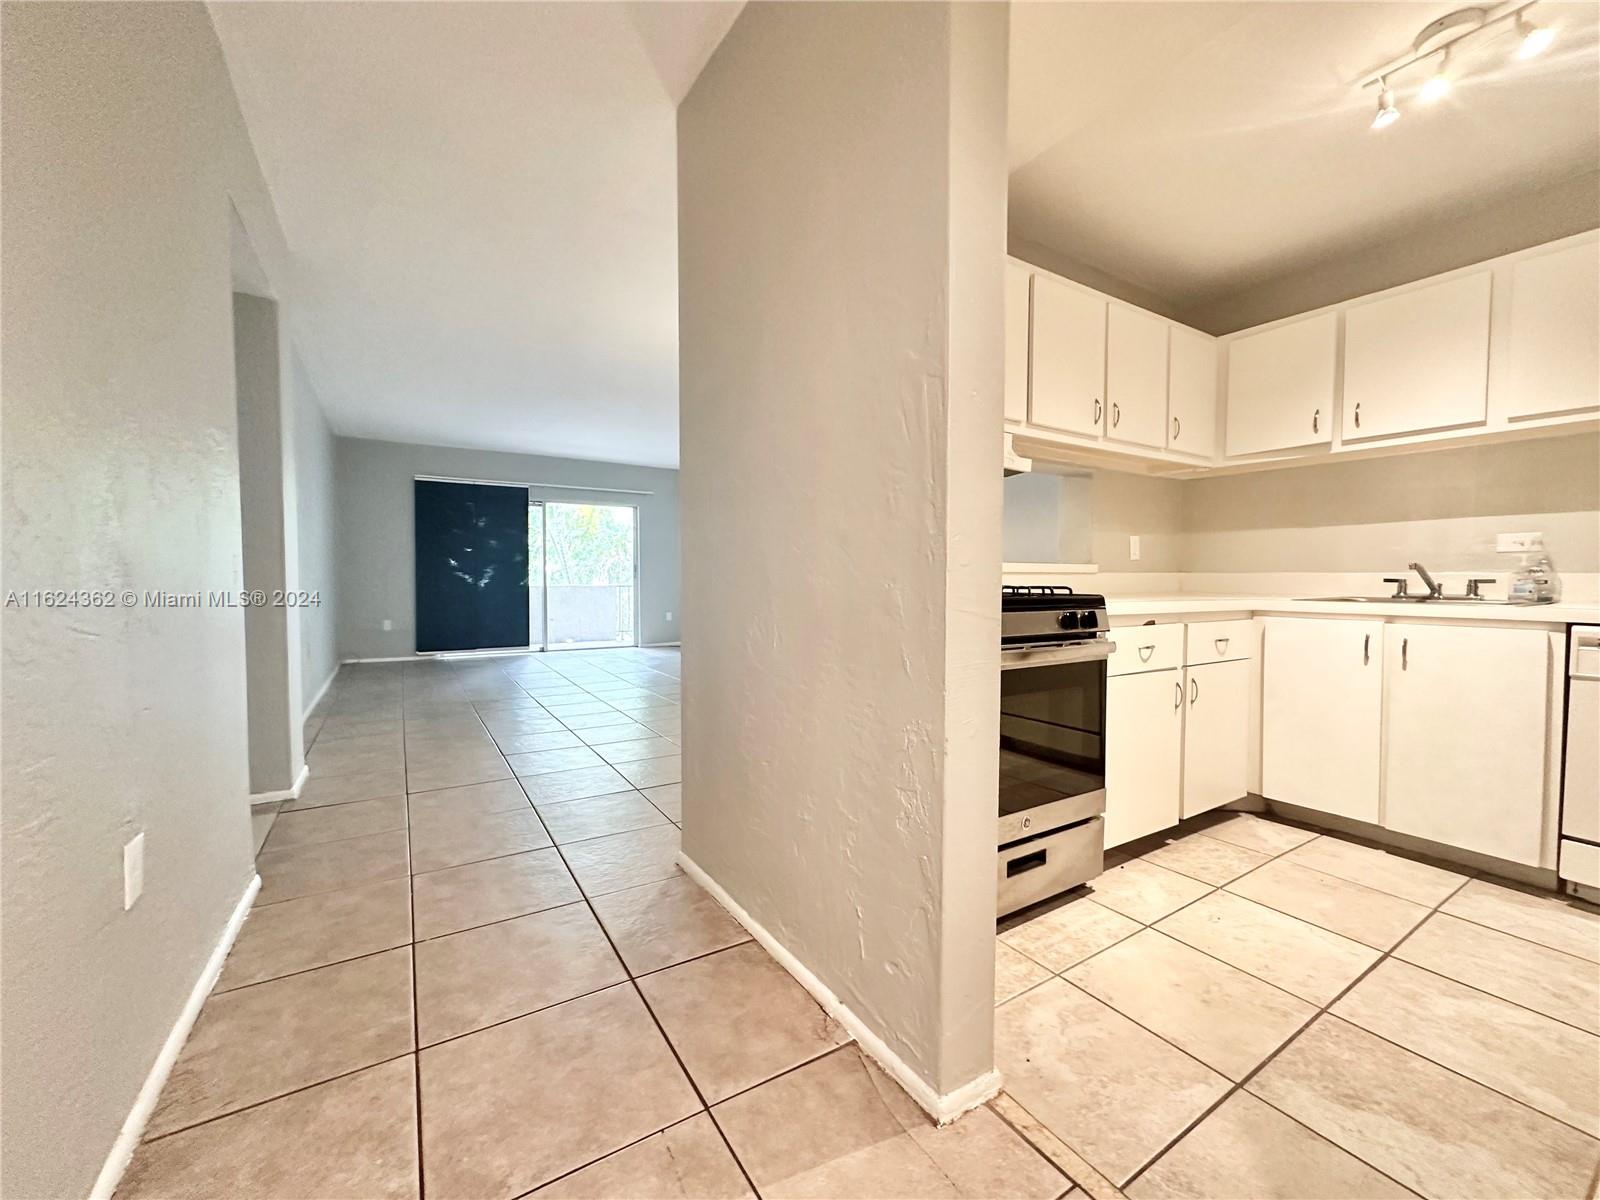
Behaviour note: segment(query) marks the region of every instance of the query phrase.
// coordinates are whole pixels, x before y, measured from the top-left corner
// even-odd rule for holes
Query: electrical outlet
[[[1534,548],[1534,544],[1542,539],[1542,533],[1536,532],[1524,532],[1520,533],[1501,533],[1496,536],[1496,551],[1500,553],[1525,553],[1530,551]]]
[[[382,620],[381,625],[382,630],[386,632],[393,630],[393,621],[386,618]]]
[[[671,611],[667,611],[665,614],[665,620],[670,623],[673,619],[673,615]]]
[[[1130,561],[1139,561],[1141,556],[1141,540],[1139,535],[1129,535],[1129,557]]]
[[[130,910],[143,892],[144,880],[144,852],[145,834],[141,832],[125,844],[123,852],[124,886],[124,911]]]

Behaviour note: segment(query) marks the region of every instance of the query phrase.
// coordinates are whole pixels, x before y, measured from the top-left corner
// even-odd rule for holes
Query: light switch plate
[[[141,832],[125,844],[123,854],[124,880],[124,911],[130,910],[143,892],[144,880],[144,852],[145,834]]]
[[[1501,533],[1496,536],[1496,551],[1500,553],[1525,553],[1530,551],[1534,548],[1534,544],[1542,539],[1542,532],[1522,532],[1520,533]]]
[[[1130,561],[1139,561],[1141,556],[1141,540],[1139,535],[1129,535],[1129,557]]]

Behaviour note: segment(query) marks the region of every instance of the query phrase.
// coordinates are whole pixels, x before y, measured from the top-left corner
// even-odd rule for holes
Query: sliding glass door
[[[530,499],[528,486],[419,478],[414,481],[416,650],[420,653],[500,649],[586,649],[636,645],[636,585],[638,565],[638,509],[628,505],[571,503]]]
[[[542,581],[542,587],[530,590],[530,612],[535,636],[543,631],[542,649],[556,650],[636,645],[637,510],[631,506],[534,501],[530,508],[530,563],[533,579]]]

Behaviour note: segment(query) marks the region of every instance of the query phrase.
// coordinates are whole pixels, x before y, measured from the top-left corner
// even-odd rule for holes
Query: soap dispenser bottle
[[[1512,574],[1507,596],[1511,603],[1524,604],[1553,603],[1559,599],[1560,584],[1551,559],[1545,549],[1541,537],[1533,540],[1522,557],[1520,565]]]

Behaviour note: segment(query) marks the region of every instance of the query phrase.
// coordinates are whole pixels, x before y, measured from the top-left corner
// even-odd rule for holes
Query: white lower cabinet
[[[1182,818],[1188,818],[1242,798],[1248,793],[1252,665],[1248,660],[1233,660],[1186,667],[1185,713],[1183,745]]]
[[[1262,652],[1262,794],[1270,799],[1372,823],[1378,823],[1382,723],[1384,623],[1380,621],[1286,617],[1265,619]]]
[[[1183,743],[1184,689],[1181,670],[1168,669],[1112,676],[1107,681],[1105,847],[1110,848],[1177,824],[1180,818],[1181,755]]]
[[[1395,831],[1529,865],[1539,865],[1545,810],[1548,702],[1552,666],[1549,635],[1542,631],[1395,623],[1389,625],[1385,656],[1386,700],[1383,825]]]

